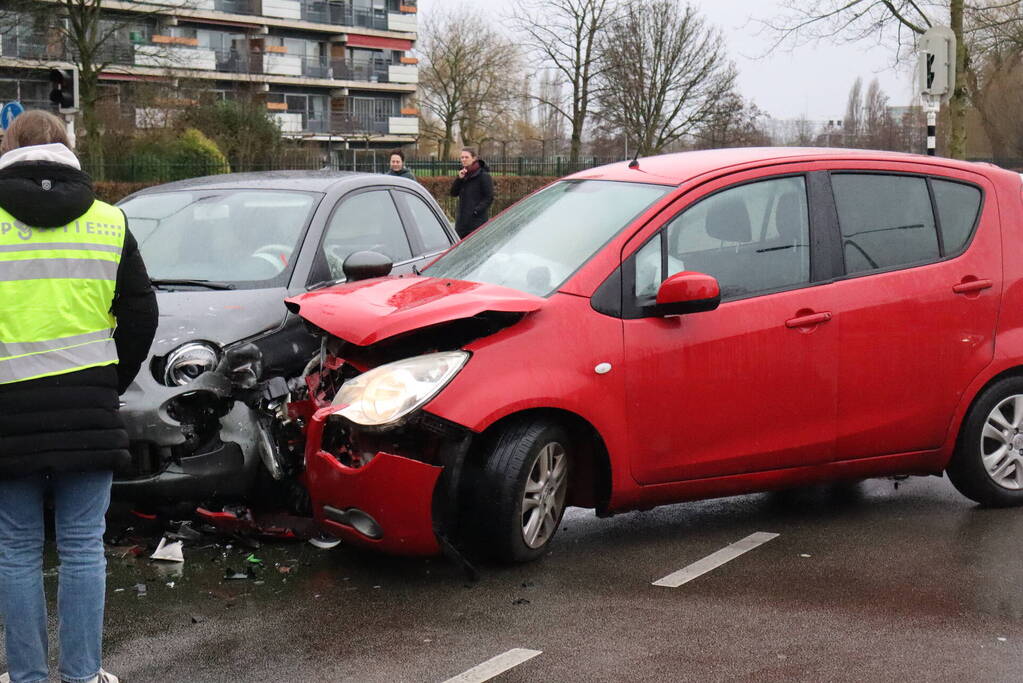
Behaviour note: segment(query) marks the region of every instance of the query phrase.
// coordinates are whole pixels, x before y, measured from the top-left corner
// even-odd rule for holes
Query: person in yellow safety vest
[[[46,111],[27,111],[15,119],[0,142],[0,613],[4,622],[8,672],[0,675],[0,683],[48,681],[46,604],[43,590],[44,494],[52,492],[58,553],[60,559],[58,597],[61,681],[115,683],[119,679],[100,668],[106,579],[103,535],[113,471],[129,462],[128,436],[118,411],[120,394],[130,385],[147,355],[157,324],[157,303],[140,253],[121,210],[96,199],[92,185],[69,146],[63,122]]]

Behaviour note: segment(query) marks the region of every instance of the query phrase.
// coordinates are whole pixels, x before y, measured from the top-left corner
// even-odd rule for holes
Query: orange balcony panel
[[[418,58],[412,57],[400,57],[400,63],[403,64],[415,65],[419,63]]]
[[[413,13],[411,14],[417,13],[417,7],[412,5],[399,5],[399,12],[404,13]]]
[[[286,54],[288,52],[288,48],[285,46],[270,45],[265,47],[266,52],[282,54]]]
[[[267,102],[265,107],[269,110],[278,111],[287,111],[287,104],[283,102]]]
[[[419,114],[419,110],[416,108],[402,108],[400,111],[401,115],[406,116],[414,116]]]

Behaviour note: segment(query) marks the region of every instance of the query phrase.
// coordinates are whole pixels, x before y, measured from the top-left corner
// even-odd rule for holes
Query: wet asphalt
[[[157,563],[127,550],[133,540],[155,544],[159,533],[134,520],[110,519],[114,538],[130,523],[135,527],[110,546],[105,666],[129,683],[172,681],[444,681],[515,647],[543,652],[494,679],[509,681],[1023,681],[1023,509],[979,509],[939,478],[912,478],[897,486],[886,480],[682,504],[600,520],[587,511],[570,510],[550,554],[537,563],[507,568],[484,565],[479,581],[469,581],[459,567],[443,559],[391,559],[343,546],[324,551],[302,542],[265,542],[257,549],[209,537],[186,548],[184,565]],[[650,583],[756,532],[774,532],[780,536],[676,589]],[[246,575],[245,579],[225,580],[225,573]],[[51,594],[57,578],[48,575]]]

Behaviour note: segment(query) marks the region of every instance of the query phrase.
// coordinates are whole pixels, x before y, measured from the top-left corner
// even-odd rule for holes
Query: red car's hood
[[[486,311],[517,313],[528,313],[538,309],[546,302],[544,298],[497,285],[422,276],[404,276],[372,279],[303,294],[287,299],[288,308],[318,327],[344,340],[360,346],[366,346],[414,330],[459,319],[470,318]]]

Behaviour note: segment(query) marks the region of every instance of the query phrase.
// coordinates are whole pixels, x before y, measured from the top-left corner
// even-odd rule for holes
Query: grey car
[[[258,349],[249,371],[261,377],[298,377],[320,346],[298,317],[288,313],[282,300],[287,296],[345,281],[341,266],[348,255],[362,251],[378,252],[393,261],[393,274],[409,273],[449,247],[456,238],[442,210],[421,184],[398,177],[364,173],[285,171],[212,176],[170,183],[142,190],[119,202],[138,241],[158,297],[161,318],[149,360],[122,398],[122,411],[131,438],[132,470],[114,480],[114,496],[123,500],[153,503],[243,500],[251,494],[264,466],[278,479],[282,475],[266,444],[258,409],[230,395],[199,391],[201,382],[236,348]]]

